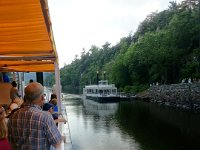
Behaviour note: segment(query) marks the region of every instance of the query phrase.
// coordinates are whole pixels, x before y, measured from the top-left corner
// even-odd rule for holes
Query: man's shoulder
[[[11,124],[11,126],[17,124],[15,123],[20,124],[21,124],[21,125],[25,123],[31,122],[32,125],[37,126],[38,124],[41,128],[44,127],[45,127],[49,125],[49,123],[53,122],[54,123],[52,115],[48,114],[47,112],[41,111],[32,111],[28,110],[24,111],[23,109],[19,109],[19,110],[15,112],[15,113],[11,115],[8,121],[8,125],[10,126]]]
[[[31,116],[30,120],[32,118],[37,118],[35,117],[42,119],[48,118],[50,115],[46,112],[41,110],[35,109],[20,108],[20,109],[15,112],[14,113],[11,117],[15,117],[13,118],[17,117],[17,118],[21,117],[25,117],[27,118]]]

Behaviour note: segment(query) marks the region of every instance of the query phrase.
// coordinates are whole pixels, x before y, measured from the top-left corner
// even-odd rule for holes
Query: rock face
[[[188,110],[192,110],[200,112],[200,83],[180,83],[182,84],[163,85],[151,86],[149,90],[149,96],[150,102],[158,103],[159,104],[173,107],[180,108]]]

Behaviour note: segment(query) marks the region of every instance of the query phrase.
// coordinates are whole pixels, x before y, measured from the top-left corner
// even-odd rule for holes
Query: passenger
[[[58,113],[58,111],[57,100],[58,99],[54,98],[50,100],[49,103],[53,104],[54,108],[53,107],[54,112]]]
[[[10,91],[10,97],[12,101],[16,98],[20,98],[21,96],[18,91],[17,86],[17,85],[16,81],[12,81],[12,84],[11,82],[12,87]]]
[[[44,100],[45,98],[44,103],[46,103],[50,100],[47,99],[47,95],[48,94],[44,93]]]
[[[34,80],[32,79],[30,79],[29,82],[30,83],[34,82]]]
[[[5,83],[9,83],[10,81],[8,76],[5,72],[1,73],[3,74],[3,80]]]
[[[44,112],[41,108],[44,102],[44,89],[43,87],[40,83],[35,82],[29,83],[25,89],[25,94],[26,102],[23,107],[10,116],[10,118],[8,121],[8,137],[13,149],[28,150],[28,149],[37,150],[49,150],[51,145],[56,148],[59,148],[61,144],[62,140],[61,134],[56,126],[52,117],[49,113]]]
[[[54,105],[51,103],[45,103],[43,106],[43,110],[46,111],[47,111],[51,114],[53,118],[55,123],[57,124],[58,122],[62,122],[66,123],[67,121],[63,118],[58,118],[58,116],[56,113],[55,115],[53,109]]]
[[[53,93],[52,92],[50,99],[51,100],[55,98],[56,99],[57,99],[57,95]]]
[[[5,118],[5,110],[1,105],[0,108],[0,150],[11,150],[11,146],[10,145],[7,138],[8,134],[7,124]]]
[[[12,102],[11,103],[9,106],[9,109],[7,113],[11,113],[12,110],[13,112],[13,110],[18,108],[21,107],[21,106],[23,102],[23,100],[19,97],[21,97],[18,91],[17,87],[17,83],[14,81],[11,83],[13,87],[11,88],[10,93],[10,97]]]
[[[54,112],[57,113],[58,112],[57,99],[57,95],[55,94],[51,94],[50,101],[48,101],[54,105]]]

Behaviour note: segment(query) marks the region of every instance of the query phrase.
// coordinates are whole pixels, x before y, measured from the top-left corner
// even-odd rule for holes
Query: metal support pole
[[[58,104],[57,103],[58,107],[58,112],[61,113],[62,109],[61,93],[61,88],[60,79],[60,75],[59,66],[57,62],[54,62],[55,70],[55,76],[56,88],[56,92]]]
[[[43,72],[36,72],[36,76],[37,82],[41,83],[43,86]]]

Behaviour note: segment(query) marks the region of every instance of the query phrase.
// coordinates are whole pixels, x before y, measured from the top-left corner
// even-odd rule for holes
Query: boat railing
[[[115,84],[110,84],[108,85],[98,85],[98,87],[115,87]]]
[[[93,89],[98,87],[99,88],[105,87],[110,88],[115,88],[115,84],[111,84],[107,85],[88,85],[84,87],[88,89]]]
[[[61,148],[58,150],[70,150],[74,149],[72,147],[71,135],[68,121],[67,123],[59,122],[58,124],[58,128],[60,132],[63,137],[64,140],[63,141],[61,144]],[[44,87],[44,92],[46,95],[46,100],[44,101],[49,102],[52,92],[52,88],[48,87]],[[65,118],[63,119],[68,120],[66,109],[64,104],[62,103],[61,104],[61,115],[60,113],[59,118]],[[61,93],[61,102],[62,102],[63,96],[62,97],[63,93]],[[56,150],[55,148],[51,147],[51,150]]]
[[[65,123],[62,122],[58,123],[58,128],[61,133],[61,134],[63,137],[63,142],[61,144],[61,148],[58,150],[71,150],[73,149],[71,135],[69,124],[69,122]],[[63,109],[61,115],[61,117],[66,119],[68,122],[67,118],[68,120],[67,114],[65,109]]]

